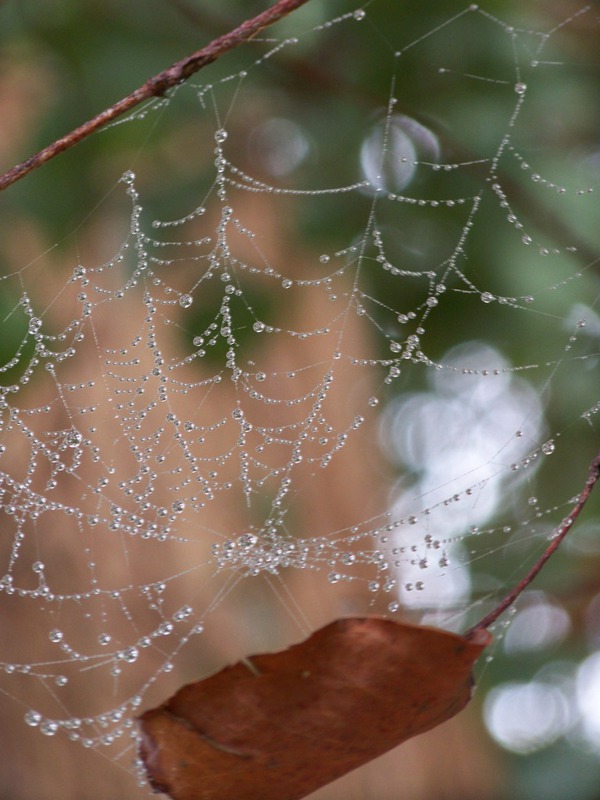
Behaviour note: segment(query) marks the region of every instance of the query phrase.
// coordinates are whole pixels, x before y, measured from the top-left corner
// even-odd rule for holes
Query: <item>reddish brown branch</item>
[[[537,575],[558,547],[569,531],[584,507],[596,483],[600,478],[600,451],[591,463],[587,480],[585,486],[571,512],[552,533],[551,542],[538,560],[524,577],[519,582],[500,602],[497,606],[465,634],[465,638],[470,638],[482,629],[486,629],[497,620],[500,615],[511,606]]]
[[[177,62],[167,69],[149,79],[139,88],[93,118],[0,176],[0,192],[30,172],[82,140],[146,100],[164,95],[167,90],[184,81],[205,66],[213,62],[225,53],[250,39],[263,29],[276,22],[309,0],[278,0],[273,6],[251,19],[245,21],[232,31],[219,37],[200,50]]]

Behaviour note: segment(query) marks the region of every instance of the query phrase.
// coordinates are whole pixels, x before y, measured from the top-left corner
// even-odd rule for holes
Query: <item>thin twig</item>
[[[9,170],[0,177],[0,192],[30,172],[82,140],[146,100],[164,95],[167,90],[185,81],[192,75],[224,54],[250,39],[265,28],[281,19],[300,6],[305,4],[309,0],[278,0],[273,6],[251,19],[245,21],[232,31],[219,37],[200,50],[177,62],[167,69],[149,79],[140,87],[127,96],[82,125],[43,149],[33,156]]]
[[[591,463],[587,480],[585,486],[571,512],[552,533],[551,542],[538,560],[524,577],[519,582],[500,602],[496,607],[466,633],[465,637],[469,639],[482,629],[486,629],[497,620],[500,615],[511,606],[537,575],[558,547],[569,531],[584,507],[596,483],[600,478],[600,451]]]

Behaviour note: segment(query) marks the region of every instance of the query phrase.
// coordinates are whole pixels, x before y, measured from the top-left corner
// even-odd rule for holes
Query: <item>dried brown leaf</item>
[[[278,653],[256,655],[181,689],[163,705],[141,715],[142,743],[141,752],[152,786],[175,800],[296,800],[415,736],[452,717],[469,702],[472,686],[471,667],[492,639],[485,629],[477,630],[468,638],[436,629],[402,624],[379,618],[353,618],[334,621],[302,642]]]

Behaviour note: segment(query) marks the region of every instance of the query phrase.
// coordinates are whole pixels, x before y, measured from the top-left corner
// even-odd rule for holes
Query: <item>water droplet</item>
[[[112,638],[109,634],[105,633],[101,633],[98,637],[98,640],[99,644],[104,646],[109,644]]]
[[[129,170],[124,172],[121,178],[121,181],[126,184],[129,185],[133,184],[135,180],[135,173]]]
[[[65,440],[67,446],[71,448],[75,448],[79,446],[83,440],[83,436],[78,430],[72,430],[67,433]]]
[[[40,723],[40,729],[41,733],[47,736],[51,736],[55,735],[59,727],[58,723],[48,720]]]
[[[118,652],[118,658],[128,663],[133,663],[137,660],[139,653],[138,648],[131,646],[122,651]]]
[[[191,295],[188,294],[184,294],[180,296],[179,301],[179,305],[183,308],[189,308],[192,304],[193,303],[193,299]]]
[[[263,322],[257,321],[253,324],[253,330],[258,333],[263,332],[265,329],[265,325]]]
[[[521,82],[517,82],[514,87],[514,90],[517,94],[522,95],[526,92],[527,87],[525,83]]]
[[[480,298],[482,302],[487,304],[491,303],[495,300],[495,296],[489,292],[483,292],[480,297]]]
[[[24,718],[26,724],[32,727],[38,726],[42,720],[42,716],[38,711],[30,710],[25,713]]]
[[[191,606],[185,605],[178,611],[172,617],[177,621],[181,621],[185,619],[192,614],[193,610]]]
[[[64,635],[63,632],[58,629],[54,629],[49,632],[49,638],[51,642],[56,643],[62,641]]]
[[[353,15],[355,20],[360,21],[361,21],[365,18],[366,14],[366,12],[362,9],[359,9],[355,10]]]
[[[552,439],[545,442],[542,446],[542,451],[545,455],[549,455],[553,453],[555,450],[555,444],[553,440]]]
[[[163,636],[167,636],[171,634],[174,629],[172,623],[168,622],[163,622],[158,626],[157,630],[157,634]]]
[[[214,137],[216,142],[220,144],[221,144],[226,141],[228,135],[227,131],[221,128],[215,132]]]

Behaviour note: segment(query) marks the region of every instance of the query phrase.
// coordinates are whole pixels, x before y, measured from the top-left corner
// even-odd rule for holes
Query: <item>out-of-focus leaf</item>
[[[141,715],[142,743],[141,752],[152,786],[176,800],[297,800],[410,738],[437,725],[458,713],[470,701],[472,683],[471,668],[492,637],[484,630],[477,630],[470,639],[438,629],[401,624],[380,618],[355,618],[338,620],[320,629],[303,642],[278,653],[257,655],[226,668],[204,680],[184,686],[164,704]]]

